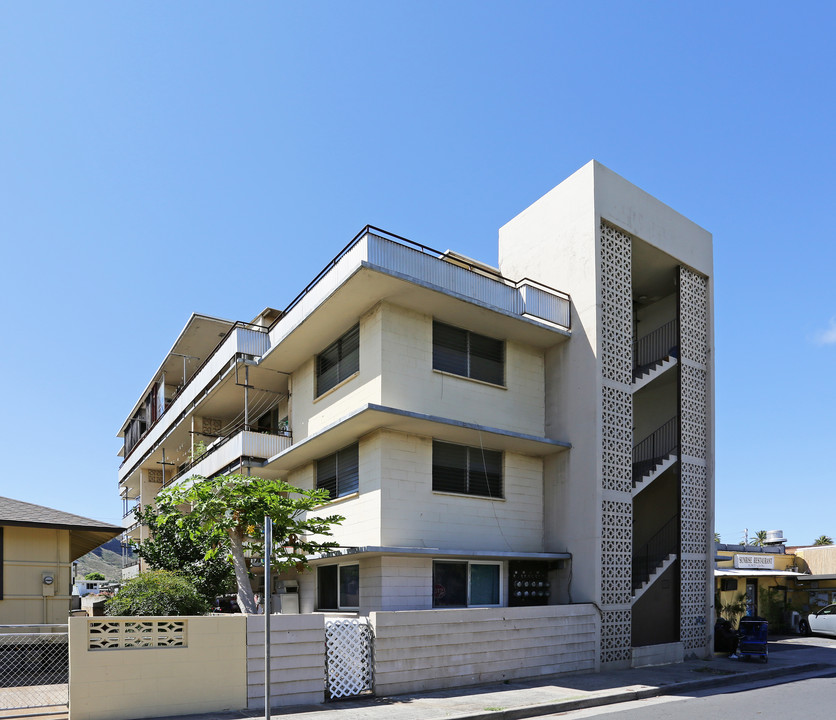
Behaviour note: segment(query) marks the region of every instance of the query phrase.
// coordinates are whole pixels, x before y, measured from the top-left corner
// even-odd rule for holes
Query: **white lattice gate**
[[[371,626],[360,620],[344,619],[328,621],[325,626],[326,652],[326,695],[329,700],[350,697],[372,690],[373,676],[373,632]]]
[[[20,625],[16,626],[0,626],[0,710],[16,710],[52,706],[66,706],[68,702],[68,634],[66,625]]]

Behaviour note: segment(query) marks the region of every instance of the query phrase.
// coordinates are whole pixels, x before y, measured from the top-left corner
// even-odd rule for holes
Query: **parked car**
[[[799,625],[801,632],[806,635],[817,634],[836,636],[836,604],[831,604],[815,612],[808,615],[806,620],[802,619]]]

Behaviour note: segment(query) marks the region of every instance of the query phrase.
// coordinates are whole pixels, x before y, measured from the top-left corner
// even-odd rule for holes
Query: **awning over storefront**
[[[811,577],[802,573],[787,571],[745,569],[723,568],[714,570],[715,577],[794,577],[798,579],[805,579]]]

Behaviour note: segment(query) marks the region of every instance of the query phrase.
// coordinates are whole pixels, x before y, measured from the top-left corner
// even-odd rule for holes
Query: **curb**
[[[657,687],[650,687],[637,690],[617,691],[610,694],[595,695],[571,700],[553,701],[522,707],[449,716],[446,720],[520,720],[544,715],[561,713],[680,693],[713,688],[745,682],[750,682],[782,676],[789,677],[818,670],[833,669],[833,665],[822,663],[805,663],[788,668],[782,667],[728,675],[701,680],[688,681]]]

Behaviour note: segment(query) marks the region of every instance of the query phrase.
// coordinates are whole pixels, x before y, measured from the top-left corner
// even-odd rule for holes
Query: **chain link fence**
[[[0,710],[68,705],[68,625],[0,625]]]

